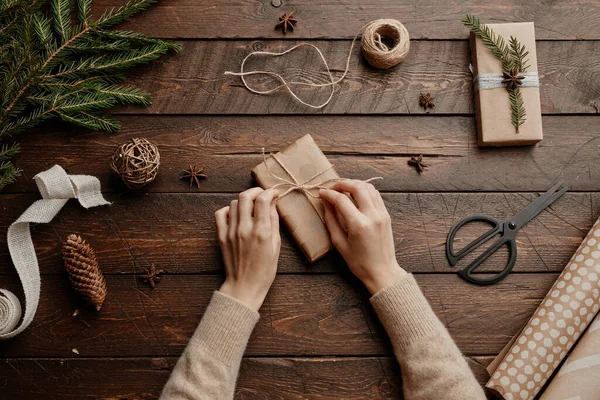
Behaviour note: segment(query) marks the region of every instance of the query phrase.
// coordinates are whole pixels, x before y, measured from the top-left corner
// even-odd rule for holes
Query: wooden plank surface
[[[58,163],[72,173],[99,176],[104,191],[128,192],[113,178],[108,166],[109,159],[119,144],[133,137],[146,137],[159,147],[162,163],[157,180],[142,190],[152,192],[197,192],[197,188],[190,191],[185,182],[178,179],[181,171],[192,162],[204,167],[209,178],[202,181],[201,192],[238,192],[251,187],[250,169],[262,160],[260,153],[262,146],[269,152],[277,152],[305,134],[311,134],[342,176],[363,179],[381,175],[384,179],[375,184],[383,191],[544,191],[562,179],[575,191],[596,191],[600,189],[600,166],[597,162],[599,145],[600,119],[593,116],[547,116],[543,118],[545,140],[533,147],[477,148],[474,118],[457,116],[428,116],[415,118],[407,116],[272,116],[268,118],[257,116],[119,116],[123,129],[120,134],[88,133],[59,124],[48,124],[20,137],[23,151],[16,161],[26,174],[3,192],[37,192],[32,176]],[[406,163],[410,156],[424,153],[429,167],[421,176]]]
[[[177,359],[173,357],[155,357],[151,358],[80,358],[58,359],[39,358],[33,359],[0,359],[0,388],[4,397],[14,400],[41,396],[48,400],[67,400],[92,398],[115,399],[157,399]],[[402,398],[402,387],[397,363],[391,357],[339,358],[245,358],[242,362],[235,399],[260,399],[269,398],[292,399],[329,399]],[[477,359],[469,358],[468,363],[482,385],[488,378],[484,366],[492,357],[478,357]]]
[[[299,20],[296,30],[284,37],[296,39],[352,38],[366,22],[381,18],[395,18],[404,23],[413,39],[462,39],[468,36],[460,21],[466,13],[474,13],[487,22],[535,22],[537,39],[567,40],[572,39],[600,39],[599,4],[593,0],[564,0],[548,2],[526,2],[515,0],[493,0],[453,2],[443,2],[432,0],[412,1],[378,0],[350,0],[342,2],[317,2],[309,0],[284,0],[280,8],[273,7],[270,0],[237,0],[216,3],[208,0],[179,0],[175,1],[164,1],[122,27],[161,37],[174,38],[282,38],[282,32],[272,29],[281,14],[293,11]],[[95,0],[94,11],[97,16],[107,8],[124,4],[126,0]]]
[[[223,277],[212,212],[228,203],[236,193],[253,185],[248,171],[261,160],[260,150],[277,151],[310,132],[343,177],[385,177],[378,185],[391,212],[398,259],[417,279],[437,315],[448,328],[482,385],[488,377],[484,367],[529,318],[600,213],[598,147],[600,88],[597,77],[600,55],[600,4],[595,0],[562,0],[540,3],[509,0],[453,2],[376,0],[323,3],[305,0],[284,0],[281,8],[272,7],[271,0],[239,0],[217,3],[206,0],[165,1],[120,27],[162,37],[182,40],[183,52],[132,72],[130,83],[154,94],[154,103],[149,108],[123,107],[113,110],[124,127],[120,134],[88,133],[59,124],[45,124],[19,138],[24,149],[17,161],[26,174],[0,196],[0,284],[23,296],[6,247],[5,230],[39,195],[31,177],[57,163],[71,172],[97,175],[112,206],[85,211],[72,201],[50,225],[34,226],[32,230],[42,274],[42,299],[32,327],[15,339],[0,342],[0,399],[156,398]],[[402,398],[398,367],[384,331],[369,304],[368,295],[335,252],[310,266],[284,231],[279,274],[262,310],[241,368],[236,398],[334,399]],[[467,32],[460,22],[465,13],[475,13],[487,22],[535,21],[545,140],[534,147],[493,149],[477,148]],[[340,76],[352,38],[364,23],[383,16],[403,20],[411,35],[411,53],[401,66],[384,72],[368,67],[357,48],[353,50],[348,77],[336,87],[332,103],[317,112],[296,103],[283,91],[267,97],[248,93],[238,78],[223,76],[225,70],[237,71],[243,58],[253,50],[279,51],[306,40],[322,49],[336,76]],[[519,255],[515,272],[496,286],[478,287],[462,282],[445,258],[444,245],[448,228],[462,217],[479,212],[502,218],[511,215],[559,180],[564,180],[572,190],[520,231],[517,239]],[[62,241],[69,233],[81,233],[92,243],[108,279],[108,297],[100,314],[86,308],[70,289],[59,253]],[[107,169],[108,159],[117,146],[130,137],[147,137],[159,146],[163,162],[158,179],[139,193],[130,193]],[[291,79],[328,79],[315,57],[302,51],[269,63]],[[177,177],[190,162],[205,167],[209,176],[199,191],[191,190]],[[137,276],[152,263],[168,271],[155,290],[146,287]],[[280,15],[293,10],[300,21],[296,30],[285,36],[272,28]],[[422,176],[405,164],[410,156],[424,153],[430,166]],[[420,92],[431,92],[436,108],[427,116],[417,103]],[[327,89],[299,91],[303,99],[317,103],[329,96]],[[502,270],[508,254],[502,251],[483,268],[487,272]],[[122,3],[126,0],[94,0],[94,13]],[[458,240],[463,244],[481,234],[482,226],[468,228]],[[254,78],[249,81],[258,88],[272,87],[274,81]],[[246,67],[263,69],[266,60],[255,59]]]
[[[105,273],[140,273],[153,262],[174,274],[221,273],[222,269],[216,237],[213,213],[233,200],[234,195],[174,194],[122,195],[108,196],[114,205],[86,211],[75,202],[71,202],[50,225],[38,225],[33,228],[33,236],[42,274],[65,273],[60,254],[61,244],[70,233],[82,234],[93,246]],[[392,217],[397,256],[401,265],[411,272],[430,273],[455,273],[458,269],[448,266],[444,246],[449,229],[457,221],[475,213],[484,213],[500,218],[507,218],[523,208],[536,197],[536,193],[439,193],[423,194],[390,193],[383,196]],[[584,237],[600,212],[600,193],[568,193],[522,229],[517,237],[519,256],[515,271],[522,272],[561,271]],[[283,244],[279,267],[281,273],[332,273],[345,269],[345,264],[336,251],[311,266],[283,228]],[[0,201],[3,205],[0,217],[0,273],[14,274],[5,238],[7,227],[38,197],[34,195],[1,195]],[[506,263],[507,252],[502,251],[483,266],[485,271],[501,271]],[[466,243],[482,234],[484,226],[473,226],[461,231],[457,244]]]
[[[295,101],[285,90],[269,95],[257,95],[244,88],[239,77],[224,76],[224,71],[239,71],[242,60],[253,50],[283,51],[298,42],[275,40],[247,41],[243,40],[219,41],[182,41],[183,49],[179,54],[165,58],[133,73],[131,83],[153,94],[153,104],[146,108],[132,106],[119,109],[122,113],[182,114],[425,114],[418,101],[420,92],[430,92],[435,99],[435,114],[473,114],[472,78],[469,68],[470,53],[468,41],[416,41],[411,44],[411,52],[400,66],[384,71],[371,68],[363,60],[358,47],[354,48],[347,77],[337,85],[332,101],[322,110],[313,110]],[[540,90],[542,113],[549,114],[579,113],[584,114],[597,113],[600,85],[596,78],[600,55],[600,41],[580,41],[574,42],[548,41],[537,43],[537,53],[541,84]],[[246,71],[268,67],[270,71],[284,72],[289,81],[311,79],[323,83],[329,79],[314,50],[304,47],[297,51],[276,59],[254,58],[246,63]],[[341,75],[350,46],[350,41],[310,41],[314,45],[319,47],[337,76]],[[316,104],[322,103],[330,94],[330,88],[304,88],[296,90],[304,100]],[[254,77],[248,77],[248,83],[261,91],[281,84],[273,78]]]
[[[223,278],[216,276],[182,275],[165,275],[155,290],[145,286],[136,275],[107,275],[108,296],[100,313],[83,307],[70,288],[66,275],[44,275],[42,279],[42,290],[39,309],[31,326],[26,332],[8,341],[0,341],[0,353],[5,357],[72,357],[74,348],[84,357],[179,356],[194,331],[214,291],[220,286]],[[384,332],[369,304],[367,293],[348,272],[341,275],[282,275],[277,278],[261,310],[261,318],[252,335],[246,352],[247,356],[380,356],[393,354]],[[513,274],[495,286],[481,287],[463,282],[457,275],[439,274],[416,275],[417,280],[435,311],[465,355],[484,355],[497,354],[514,334],[525,324],[558,276],[554,273]],[[3,287],[19,291],[17,276],[4,275],[2,279]],[[71,317],[75,309],[81,309],[78,317]]]

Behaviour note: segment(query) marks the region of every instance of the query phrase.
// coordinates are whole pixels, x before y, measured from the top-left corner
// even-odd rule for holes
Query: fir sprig
[[[16,177],[20,176],[21,170],[15,166],[13,164],[10,160],[13,157],[18,153],[20,149],[19,145],[15,143],[10,146],[4,145],[0,147],[0,190],[9,184],[15,181]]]
[[[0,143],[8,137],[30,128],[42,121],[54,117],[93,130],[115,131],[120,128],[118,122],[104,115],[103,111],[118,103],[149,105],[151,100],[150,95],[136,88],[120,84],[124,79],[122,72],[131,67],[154,60],[170,50],[178,50],[180,46],[172,42],[148,37],[138,33],[109,29],[151,6],[156,0],[131,0],[123,6],[109,10],[95,20],[91,19],[92,0],[0,0]],[[2,147],[0,153],[0,188],[13,181],[20,171],[9,161],[18,151],[18,147]]]
[[[517,75],[526,71],[529,67],[527,57],[529,53],[524,46],[515,37],[511,36],[507,45],[504,39],[499,35],[495,34],[491,28],[481,23],[479,19],[473,15],[466,15],[462,22],[472,33],[481,38],[484,44],[501,63],[503,72],[507,76]],[[519,132],[519,128],[525,121],[526,112],[522,94],[519,87],[507,87],[511,110],[511,121],[517,133]]]

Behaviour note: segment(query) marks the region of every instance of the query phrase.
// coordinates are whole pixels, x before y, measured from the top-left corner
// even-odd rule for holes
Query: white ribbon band
[[[502,82],[505,78],[502,73],[487,73],[485,74],[480,74],[474,77],[473,82],[474,91],[484,90],[505,87],[508,85]],[[539,87],[539,76],[537,72],[526,72],[524,73],[518,73],[519,76],[523,77],[520,87]]]
[[[29,223],[49,223],[58,213],[70,198],[77,198],[82,206],[87,209],[96,206],[110,204],[102,197],[99,179],[92,176],[82,175],[68,175],[61,166],[56,165],[48,170],[38,174],[34,178],[43,199],[35,202],[9,227],[7,237],[9,252],[22,284],[25,296],[25,310],[21,325],[16,329],[22,313],[21,306],[16,296],[7,290],[0,289],[0,339],[12,338],[26,329],[32,321],[39,303],[41,284],[39,267],[29,228]]]

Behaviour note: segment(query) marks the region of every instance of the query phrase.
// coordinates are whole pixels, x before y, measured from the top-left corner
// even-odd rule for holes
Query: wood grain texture
[[[143,136],[156,143],[160,150],[162,163],[157,180],[142,190],[150,192],[197,192],[178,179],[180,173],[190,162],[205,167],[209,178],[202,182],[200,192],[240,192],[252,186],[249,170],[261,161],[260,149],[264,146],[267,152],[277,152],[305,134],[311,134],[342,176],[363,179],[381,175],[384,179],[375,184],[382,191],[545,191],[559,180],[564,180],[573,191],[600,191],[600,166],[597,162],[600,119],[592,116],[547,116],[543,118],[545,140],[534,147],[477,148],[475,122],[473,117],[448,116],[404,117],[390,116],[273,116],[266,118],[259,116],[119,116],[123,129],[120,134],[88,133],[59,124],[48,124],[20,137],[22,152],[16,161],[26,174],[3,192],[37,192],[32,176],[58,163],[74,174],[92,174],[99,177],[104,191],[123,192],[127,189],[113,178],[107,162],[119,144],[133,137]],[[411,155],[424,154],[429,167],[420,175],[406,163]]]
[[[411,44],[411,52],[401,65],[389,70],[374,70],[363,60],[358,47],[354,48],[347,77],[337,85],[332,101],[322,110],[313,110],[297,102],[284,89],[270,95],[258,95],[246,90],[239,77],[223,75],[225,71],[239,71],[242,59],[255,50],[280,52],[292,46],[296,41],[267,40],[247,41],[185,41],[181,53],[165,58],[132,74],[131,83],[153,94],[153,104],[146,108],[132,106],[118,109],[120,113],[180,114],[425,114],[417,102],[420,92],[430,92],[435,99],[435,114],[469,114],[474,112],[471,76],[469,69],[470,53],[468,41],[416,41]],[[549,114],[579,113],[584,114],[597,113],[600,85],[596,79],[600,56],[600,41],[560,42],[562,41],[537,42],[537,53],[541,82],[540,92],[542,113]],[[247,62],[245,71],[265,69],[284,73],[288,80],[327,82],[328,78],[314,49],[304,47],[283,57],[268,58],[255,57]],[[351,41],[315,41],[310,42],[321,49],[336,76],[341,76]],[[331,88],[303,88],[296,90],[304,100],[314,104],[321,104],[329,95]],[[249,84],[261,91],[281,84],[273,78],[248,77]]]
[[[177,359],[173,357],[156,357],[152,358],[80,358],[58,359],[54,358],[20,359],[0,359],[0,387],[4,398],[15,400],[42,397],[47,400],[68,400],[94,398],[111,399],[157,399]],[[402,399],[402,386],[397,363],[391,357],[341,358],[269,358],[244,358],[237,384],[236,399],[370,399]],[[468,358],[469,364],[481,384],[486,383],[488,376],[484,367],[491,357]]]
[[[379,184],[392,217],[399,264],[414,273],[426,297],[467,358],[480,384],[487,382],[485,367],[529,318],[600,213],[598,151],[600,95],[600,4],[595,0],[536,2],[493,0],[456,2],[379,0],[332,2],[285,0],[282,8],[271,7],[271,0],[180,0],[163,2],[120,27],[164,38],[182,39],[183,51],[131,72],[131,83],[152,93],[155,102],[148,108],[123,107],[113,110],[124,127],[120,134],[88,133],[60,124],[46,124],[18,138],[24,150],[16,162],[26,173],[0,195],[0,284],[24,298],[6,246],[6,229],[39,195],[31,177],[57,163],[72,173],[97,175],[113,206],[85,211],[72,200],[51,224],[34,226],[32,232],[42,272],[42,298],[33,325],[15,339],[0,342],[0,399],[156,399],[223,277],[212,213],[251,185],[250,168],[260,161],[260,147],[276,152],[306,133],[311,133],[342,176],[364,179],[383,175]],[[236,399],[329,399],[402,398],[398,367],[383,329],[369,304],[368,295],[336,252],[310,266],[284,231],[279,274],[266,300],[240,371]],[[474,13],[487,22],[535,21],[545,140],[535,147],[488,149],[476,147],[467,29],[459,22],[465,13]],[[286,92],[263,97],[246,91],[239,78],[223,76],[224,70],[238,71],[243,58],[253,50],[280,51],[307,40],[322,49],[336,76],[341,75],[351,40],[365,22],[382,17],[397,18],[406,24],[412,38],[410,55],[401,66],[384,72],[370,68],[355,47],[347,79],[337,86],[331,104],[316,112],[294,102]],[[477,212],[507,218],[560,179],[573,189],[519,232],[516,272],[497,285],[477,288],[462,281],[448,264],[443,247],[449,227],[457,220]],[[60,256],[60,244],[69,233],[81,233],[94,247],[108,281],[108,297],[100,314],[84,306],[71,289]],[[158,180],[138,193],[130,193],[110,174],[107,163],[114,149],[127,138],[145,136],[160,146],[162,165]],[[316,79],[323,83],[327,78],[315,57],[302,51],[268,64],[285,73],[288,79]],[[177,178],[189,162],[204,166],[209,176],[197,193]],[[154,291],[141,282],[138,275],[152,263],[168,271]],[[296,30],[285,36],[272,28],[280,15],[293,10],[300,21]],[[430,166],[421,176],[405,164],[411,155],[424,154]],[[417,103],[420,92],[430,92],[435,99],[435,110],[427,116]],[[302,89],[302,99],[319,103],[330,93],[326,90]],[[484,271],[500,271],[508,255],[502,251],[485,265]],[[94,0],[94,15],[127,0]],[[480,235],[482,226],[468,228],[457,241],[460,245]],[[260,88],[272,87],[274,81],[252,78],[250,82]],[[264,68],[265,60],[251,60],[248,68]]]
[[[104,273],[142,273],[152,262],[174,274],[222,273],[221,257],[218,248],[213,213],[230,202],[234,197],[229,195],[186,194],[108,195],[114,205],[86,211],[74,201],[70,202],[50,225],[34,225],[32,232],[42,274],[65,273],[60,251],[62,243],[70,233],[80,234],[92,244]],[[471,193],[465,194],[441,193],[421,194],[384,194],[384,199],[392,217],[397,257],[401,265],[411,272],[432,273],[455,273],[457,268],[449,267],[444,247],[449,228],[459,220],[475,213],[483,213],[500,218],[506,218],[513,215],[538,196],[534,193]],[[568,193],[522,229],[517,236],[518,261],[514,271],[525,272],[561,271],[564,267],[600,213],[600,194],[580,193]],[[335,251],[311,266],[283,228],[283,242],[279,269],[280,273],[332,273],[346,270],[344,262]],[[33,195],[0,195],[3,211],[0,215],[0,273],[14,274],[5,238],[7,227],[38,197]],[[500,271],[505,267],[508,252],[501,251],[481,267],[488,271]],[[484,232],[482,226],[465,227],[458,237],[457,245],[474,239]]]
[[[74,357],[72,349],[76,348],[81,357],[179,356],[195,329],[214,291],[221,285],[222,278],[217,276],[179,275],[166,275],[153,291],[133,275],[107,276],[108,295],[100,313],[85,308],[70,289],[66,275],[42,276],[42,290],[39,309],[31,326],[26,332],[8,341],[0,341],[0,353],[5,357]],[[261,318],[252,335],[246,352],[247,356],[374,356],[391,355],[392,351],[384,332],[369,304],[367,292],[350,275],[284,275],[277,277],[261,310]],[[416,275],[417,280],[432,307],[465,355],[497,354],[507,342],[528,320],[558,276],[555,272],[539,274],[513,274],[495,286],[479,287],[463,282],[457,275],[437,274]],[[2,277],[2,286],[15,291],[19,286],[16,276],[6,276]],[[78,317],[71,317],[75,309],[81,309]]]
[[[567,40],[572,39],[600,39],[599,4],[592,0],[577,1],[569,0],[546,2],[523,2],[519,0],[446,2],[431,0],[413,1],[375,0],[353,0],[341,2],[317,2],[309,0],[298,0],[284,1],[282,7],[276,8],[271,5],[271,0],[240,0],[214,3],[208,0],[178,0],[163,2],[124,25],[123,29],[130,29],[161,37],[176,38],[283,38],[284,34],[273,29],[280,15],[293,10],[299,21],[296,29],[284,37],[294,39],[317,38],[352,38],[366,22],[380,18],[392,18],[400,20],[406,25],[412,39],[462,39],[468,36],[460,21],[466,13],[477,14],[487,23],[520,22],[535,22],[537,39]],[[126,0],[96,0],[93,5],[97,16],[107,8],[124,4]]]

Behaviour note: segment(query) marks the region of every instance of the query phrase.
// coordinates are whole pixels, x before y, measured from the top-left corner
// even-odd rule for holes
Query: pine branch
[[[6,144],[0,147],[0,161],[6,161],[15,156],[20,152],[20,148],[19,144],[15,143],[11,144],[10,146]]]
[[[12,121],[0,126],[0,137],[10,135],[14,135],[21,132],[25,130],[33,127],[44,120],[51,117],[51,113],[55,110],[51,107],[42,106],[35,109],[31,111],[23,117],[19,117]]]
[[[9,161],[0,162],[0,191],[6,186],[16,181],[16,178],[21,175],[22,170],[13,165],[13,163]]]
[[[135,88],[128,86],[105,85],[98,88],[97,91],[103,94],[111,96],[117,101],[121,103],[138,104],[146,106],[151,104],[151,96],[147,93]]]
[[[156,43],[139,49],[113,54],[105,55],[107,56],[95,60],[90,64],[89,69],[92,71],[101,71],[105,73],[118,70],[126,69],[155,59],[166,53],[170,48],[160,43]]]
[[[130,0],[127,4],[116,9],[114,8],[104,14],[96,21],[95,25],[101,28],[109,27],[120,23],[130,18],[134,15],[146,9],[159,0]]]
[[[47,52],[50,53],[56,50],[56,46],[53,42],[53,37],[52,30],[51,21],[42,14],[37,12],[34,16],[34,28],[40,42]]]
[[[513,68],[515,68],[520,72],[525,72],[529,67],[527,57],[529,53],[525,48],[515,37],[511,36],[509,41],[510,49],[510,56]]]
[[[90,17],[91,17],[91,12],[92,0],[77,0],[77,4],[78,18],[82,24],[83,23],[86,27],[88,25]]]
[[[92,111],[99,108],[107,108],[112,106],[115,104],[115,100],[109,96],[104,95],[100,93],[87,93],[82,96],[64,97],[59,105],[54,107],[58,110],[63,112]]]
[[[501,36],[497,35],[488,27],[480,22],[478,18],[473,15],[467,14],[463,19],[462,23],[469,28],[471,32],[482,39],[485,46],[491,51],[493,55],[501,61],[503,71],[508,72],[512,69],[512,63],[510,59],[510,51],[504,40]]]
[[[100,130],[112,132],[117,130],[121,127],[117,122],[106,117],[103,117],[83,111],[69,112],[57,111],[60,118],[67,122],[92,130]]]
[[[525,110],[524,101],[520,90],[517,86],[517,88],[508,90],[509,94],[510,103],[511,109],[511,121],[517,133],[519,133],[519,127],[525,122],[526,118],[525,119],[526,114]]]
[[[72,0],[53,0],[51,3],[52,9],[52,13],[55,25],[55,29],[61,38],[61,43],[65,43],[70,39],[71,35],[71,21],[70,14],[72,7]]]
[[[95,20],[91,17],[92,0],[0,0],[0,140],[28,129],[46,119],[58,117],[73,124],[95,130],[114,131],[120,128],[118,122],[103,115],[103,111],[118,103],[150,105],[150,95],[134,87],[117,85],[124,80],[123,72],[129,68],[156,59],[170,50],[180,50],[178,44],[132,32],[107,29],[146,9],[158,0],[131,0],[122,7],[114,8]],[[0,156],[5,153],[0,174],[0,187],[13,180],[18,171],[10,162],[14,150],[2,147],[0,151]],[[42,3],[48,3],[50,7],[42,9]]]
[[[145,35],[138,33],[129,31],[113,30],[106,30],[98,29],[94,31],[102,38],[105,38],[117,40],[124,40],[133,43],[141,45],[156,44],[161,44],[165,46],[168,46],[170,50],[178,51],[181,50],[181,45],[174,42],[162,40],[160,39],[150,38]]]

